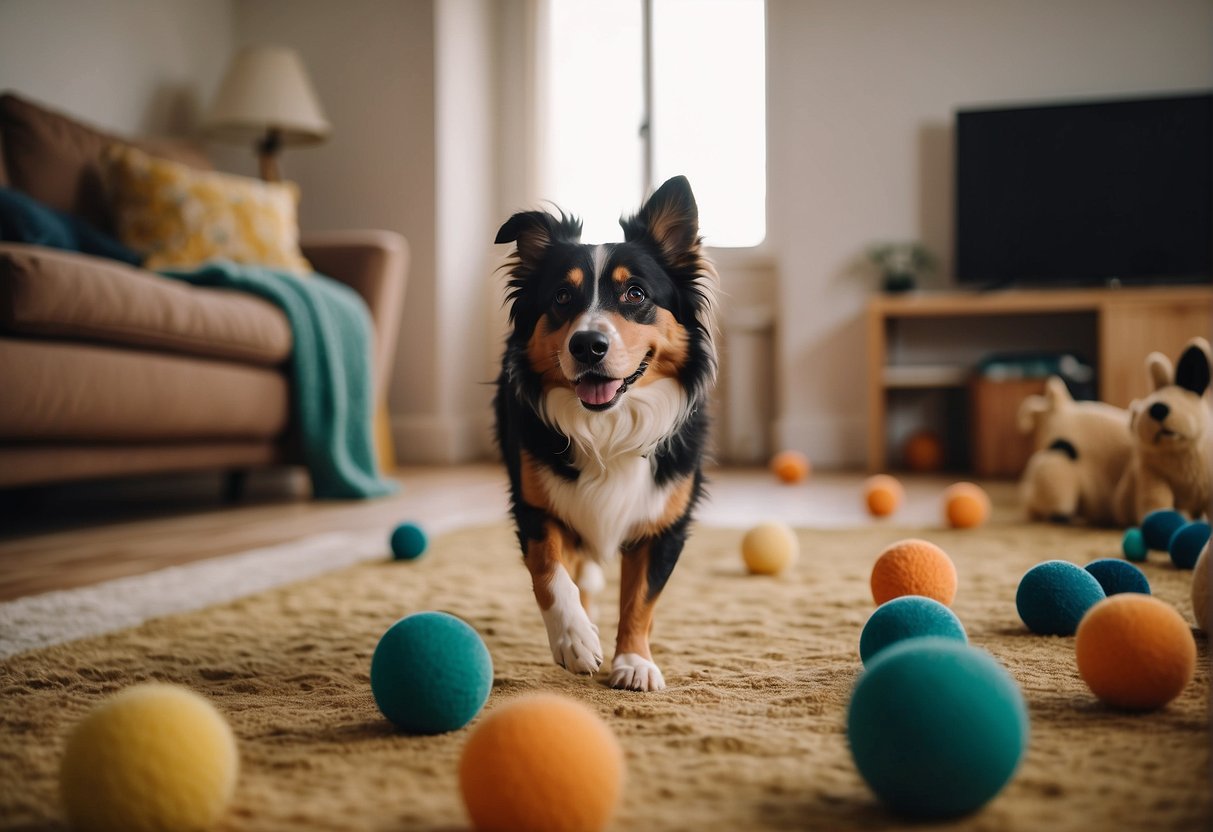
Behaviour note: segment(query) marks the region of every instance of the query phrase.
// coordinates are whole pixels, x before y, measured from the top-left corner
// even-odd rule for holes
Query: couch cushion
[[[290,327],[282,311],[266,300],[242,293],[193,286],[126,265],[94,257],[19,244],[0,244],[0,332],[110,343],[267,366],[279,365],[289,357],[293,343]]]
[[[10,93],[0,96],[0,148],[3,152],[8,183],[55,209],[79,216],[102,230],[112,231],[111,215],[100,177],[101,156],[106,147],[123,139],[88,126],[72,118],[47,109]],[[203,153],[184,142],[168,140],[130,142],[156,156],[172,159],[197,168],[210,169],[211,165]]]
[[[0,440],[146,441],[240,439],[275,438],[284,432],[289,418],[289,386],[284,373],[271,369],[181,356],[159,355],[136,350],[0,337],[0,387],[4,392],[4,407],[0,407]]]

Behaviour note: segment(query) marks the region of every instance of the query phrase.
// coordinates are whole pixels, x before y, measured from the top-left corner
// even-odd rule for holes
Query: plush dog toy
[[[1114,499],[1116,488],[1130,460],[1129,412],[1101,402],[1073,400],[1061,377],[1053,376],[1046,383],[1045,394],[1026,397],[1018,412],[1018,424],[1022,433],[1033,433],[1036,450],[1028,462],[1021,480],[1021,497],[1029,516],[1035,519],[1067,522],[1077,519],[1093,525],[1115,525],[1117,521]]]
[[[1117,491],[1116,500],[1122,525],[1138,525],[1147,513],[1155,509],[1173,508],[1195,518],[1207,512],[1213,484],[1213,414],[1207,393],[1210,383],[1210,368],[1213,362],[1208,341],[1198,337],[1188,343],[1174,368],[1167,357],[1155,351],[1147,357],[1146,366],[1154,388],[1152,393],[1130,405],[1133,456]]]

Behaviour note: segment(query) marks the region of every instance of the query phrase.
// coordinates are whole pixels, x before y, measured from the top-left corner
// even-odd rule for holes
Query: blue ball
[[[461,728],[474,718],[487,700],[493,682],[493,667],[489,651],[475,629],[457,617],[443,612],[430,611],[412,614],[394,623],[381,638],[371,659],[370,683],[376,703],[383,714],[399,728],[411,734],[438,734]]]
[[[1044,635],[1073,635],[1080,621],[1089,608],[1107,596],[1094,575],[1067,561],[1053,560],[1034,565],[1021,579],[1016,596],[1016,605],[1020,617],[1032,632]]]
[[[406,522],[397,526],[391,535],[390,544],[394,559],[399,560],[410,560],[420,557],[426,550],[428,543],[427,537],[422,529],[414,523]]]
[[[1155,551],[1168,551],[1168,544],[1173,534],[1187,522],[1183,515],[1173,509],[1159,509],[1148,513],[1141,523],[1141,529],[1144,540],[1149,549]]]
[[[1027,744],[1029,720],[1023,697],[1013,678],[990,654],[952,639],[928,637],[906,640],[879,653],[861,676],[852,695],[847,716],[848,740],[857,769],[876,794],[894,811],[911,817],[938,819],[962,816],[981,807],[999,792],[1015,772]]]
[[[1184,569],[1190,569],[1194,568],[1201,551],[1210,538],[1210,523],[1203,521],[1196,521],[1187,524],[1174,532],[1169,542],[1168,549],[1172,561],[1177,568]]]
[[[908,595],[898,597],[888,601],[876,609],[863,628],[860,640],[860,653],[862,662],[867,665],[870,659],[884,649],[900,641],[911,638],[933,636],[954,639],[967,644],[967,634],[958,617],[945,605],[933,599],[921,596]]]
[[[1151,594],[1149,582],[1141,570],[1124,560],[1113,558],[1102,558],[1087,564],[1084,569],[1095,577],[1107,596],[1127,592]]]
[[[1122,539],[1122,551],[1128,561],[1142,562],[1147,559],[1148,551],[1141,528],[1133,527],[1126,530]]]

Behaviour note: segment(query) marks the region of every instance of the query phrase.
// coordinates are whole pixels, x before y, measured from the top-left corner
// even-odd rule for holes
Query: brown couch
[[[218,469],[236,470],[300,461],[292,443],[290,379],[285,368],[293,337],[283,312],[265,300],[235,292],[195,287],[108,259],[27,245],[0,243],[0,488],[79,479],[160,472]],[[22,191],[56,209],[78,215],[106,232],[112,228],[99,178],[99,155],[116,138],[10,94],[0,98],[0,184]],[[403,236],[386,231],[352,231],[304,235],[302,249],[317,271],[352,286],[368,302],[375,329],[375,401],[384,402],[407,275],[408,249]],[[139,142],[152,152],[197,166],[210,166],[197,151],[185,146]]]

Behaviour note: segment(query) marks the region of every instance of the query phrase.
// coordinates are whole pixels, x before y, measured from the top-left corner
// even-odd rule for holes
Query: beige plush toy
[[[1194,337],[1183,350],[1174,369],[1167,357],[1157,352],[1149,354],[1146,364],[1154,389],[1152,393],[1130,405],[1133,456],[1118,489],[1116,498],[1121,525],[1138,525],[1147,513],[1156,509],[1173,508],[1194,518],[1206,514],[1213,489],[1213,415],[1209,400],[1210,368],[1213,363],[1208,340]]]
[[[1025,398],[1017,414],[1021,432],[1033,434],[1036,451],[1029,460],[1021,480],[1021,498],[1030,518],[1062,522],[1081,520],[1093,525],[1114,525],[1117,521],[1114,498],[1116,488],[1128,464],[1131,454],[1128,411],[1099,402],[1075,401],[1070,395],[1062,379],[1054,376],[1047,381],[1045,394]]]

